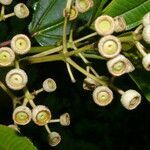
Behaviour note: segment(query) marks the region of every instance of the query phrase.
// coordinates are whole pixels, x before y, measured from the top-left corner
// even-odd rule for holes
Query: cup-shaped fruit
[[[22,55],[28,53],[29,49],[30,51],[31,45],[31,41],[30,40],[26,35],[22,34],[17,34],[19,35],[14,36],[11,41],[11,47],[14,52],[20,55]]]
[[[0,0],[0,3],[4,5],[10,5],[11,4],[13,0]]]
[[[121,44],[120,40],[116,37],[111,35],[108,35],[104,37],[100,39],[100,40],[98,44],[98,49],[100,54],[104,57],[108,58],[112,58],[116,56],[120,53],[122,47]]]
[[[15,54],[14,54],[13,50],[8,47],[4,47],[0,48],[0,66],[4,67],[7,66],[11,65],[13,62],[15,58]]]
[[[150,25],[146,25],[148,26],[144,27],[142,35],[144,41],[148,43],[149,45],[150,43]]]
[[[59,133],[55,132],[51,132],[48,136],[48,141],[50,146],[54,146],[53,147],[58,145],[61,141],[61,137]]]
[[[143,18],[142,22],[145,27],[148,25],[150,25],[150,12],[149,12],[145,14]]]
[[[109,35],[113,33],[115,29],[115,25],[114,20],[113,18],[107,15],[101,15],[103,16],[99,16],[95,21],[95,29],[98,34],[102,36],[104,36]]]
[[[121,32],[126,30],[126,25],[127,27],[125,19],[121,16],[118,16],[114,18],[115,26],[114,32],[115,31],[116,32]]]
[[[118,55],[118,56],[108,61],[107,64],[108,71],[114,76],[120,76],[126,73],[128,73],[134,71],[134,69],[135,69],[133,65],[126,57],[122,55]]]
[[[71,21],[76,19],[78,15],[78,9],[74,6],[72,6],[70,10],[70,14],[69,19]]]
[[[99,83],[98,83],[94,80],[88,77],[86,77],[83,82],[83,89],[86,90],[94,90],[98,85],[99,87]]]
[[[70,124],[70,115],[67,113],[65,113],[61,115],[60,118],[60,124],[63,126],[69,126]]]
[[[79,12],[83,13],[88,11],[92,6],[93,8],[94,3],[93,0],[76,0],[75,3],[75,5]]]
[[[56,82],[51,78],[46,79],[43,83],[43,87],[44,91],[48,92],[52,92],[56,90],[57,87]]]
[[[142,60],[143,68],[144,66],[145,70],[150,71],[150,54],[148,54],[144,56]]]
[[[100,106],[106,106],[110,104],[112,102],[113,98],[113,92],[106,86],[100,86],[96,88],[93,92],[93,99],[96,104]]]
[[[14,12],[17,17],[21,19],[25,18],[29,16],[29,9],[27,7],[24,3],[21,3],[17,4],[14,8]]]
[[[47,124],[51,119],[51,112],[46,106],[42,105],[40,105],[36,106],[34,109],[33,107],[32,114],[32,118],[35,124],[37,124],[39,126],[43,126]]]
[[[131,89],[129,90],[128,90],[125,92],[124,93],[121,97],[121,102],[124,107],[129,110],[132,110],[136,108],[141,102],[141,95],[136,91]]]
[[[28,107],[24,106],[20,106],[16,108],[13,113],[13,120],[16,124],[20,125],[24,125],[28,124],[31,120],[31,116],[32,117],[31,111]]]
[[[13,69],[9,71],[6,76],[5,80],[8,87],[13,90],[19,90],[23,89],[26,85],[28,81],[28,79],[27,75],[24,70],[20,69]]]

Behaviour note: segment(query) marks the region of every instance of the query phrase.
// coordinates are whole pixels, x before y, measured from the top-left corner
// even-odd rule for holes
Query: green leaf
[[[140,24],[144,15],[145,14],[150,11],[150,0],[113,0],[103,11],[104,14],[106,14],[110,15],[114,17],[119,15],[123,16],[127,23],[127,29],[129,30],[133,28],[134,28]]]
[[[137,69],[132,73],[130,73],[130,76],[134,82],[135,82],[138,87],[143,93],[145,97],[146,97],[149,102],[150,102],[150,85],[149,87],[150,83],[150,73],[146,71],[143,69]]]
[[[23,137],[18,134],[12,129],[6,126],[2,125],[0,125],[0,150],[37,150],[31,142],[30,140],[25,137]]]
[[[63,11],[66,5],[67,0],[39,0],[39,3],[38,3],[31,22],[29,26],[29,31],[33,37],[35,37],[39,44],[42,45],[53,45],[57,42],[61,40],[62,40],[63,26],[64,22]],[[68,30],[69,32],[69,28],[68,26]]]

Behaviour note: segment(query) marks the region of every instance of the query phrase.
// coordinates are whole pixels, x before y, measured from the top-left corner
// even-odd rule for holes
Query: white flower
[[[13,69],[9,71],[6,76],[5,80],[8,87],[13,90],[19,90],[23,89],[26,85],[28,81],[28,79],[27,75],[24,70],[20,69]]]
[[[129,110],[135,109],[141,102],[141,95],[136,91],[131,89],[125,92],[124,93],[121,97],[121,102],[124,107]]]
[[[7,66],[11,65],[14,61],[15,59],[15,55],[13,51],[13,50],[8,47],[4,47],[0,48],[0,66],[4,67]]]
[[[21,3],[17,4],[14,8],[14,12],[17,17],[21,19],[25,18],[29,16],[29,9],[27,7],[24,3]]]
[[[113,33],[115,29],[115,25],[114,20],[113,18],[107,15],[103,15],[99,17],[98,17],[95,22],[95,26],[96,32],[100,35],[104,36],[109,35]]]
[[[100,86],[96,88],[93,92],[93,99],[96,104],[100,106],[106,106],[112,102],[113,98],[113,94],[111,90],[106,86]]]
[[[53,147],[58,145],[61,141],[61,137],[59,133],[55,132],[51,132],[48,136],[48,141],[50,146],[54,146]]]
[[[60,124],[63,126],[69,126],[70,124],[70,115],[67,113],[65,113],[61,115],[60,118]]]
[[[57,87],[56,82],[51,78],[46,79],[43,83],[43,87],[44,91],[48,92],[52,92],[56,90]]]
[[[128,73],[134,71],[135,68],[134,67],[130,61],[124,56],[122,55],[118,55],[118,56],[108,61],[107,64],[108,71],[114,76],[120,76],[126,73]]]
[[[22,34],[17,34],[19,35],[14,36],[11,41],[11,47],[14,52],[20,55],[22,55],[28,53],[28,52],[31,48],[31,41],[30,40],[26,35]]]
[[[116,56],[120,53],[122,47],[121,44],[120,40],[116,37],[111,35],[108,35],[104,37],[100,39],[100,40],[98,44],[98,49],[100,54],[104,57],[108,58],[112,58]]]
[[[13,113],[13,120],[16,124],[20,125],[24,125],[28,124],[31,120],[31,115],[32,117],[31,112],[31,111],[28,107],[24,106],[20,106],[16,108]]]
[[[34,109],[33,107],[32,114],[32,119],[36,125],[37,124],[39,126],[43,126],[47,124],[51,119],[51,112],[50,111],[46,106],[42,105],[40,105],[36,106]]]
[[[125,20],[122,16],[118,16],[114,18],[115,26],[115,30],[114,28],[115,32],[121,32],[125,30],[126,30],[126,25],[127,27]]]
[[[94,3],[93,0],[76,0],[75,3],[75,5],[79,12],[82,13],[87,12],[92,6],[93,8]]]

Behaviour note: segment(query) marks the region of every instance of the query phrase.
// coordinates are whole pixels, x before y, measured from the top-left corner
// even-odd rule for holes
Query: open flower
[[[121,102],[124,107],[129,110],[132,110],[136,108],[141,102],[141,96],[137,91],[133,90],[132,91],[131,89],[127,91],[122,94],[121,98]]]
[[[96,88],[93,92],[93,99],[96,104],[100,106],[106,106],[112,102],[113,98],[113,94],[111,90],[106,86],[100,86]]]
[[[134,71],[135,68],[134,67],[130,61],[131,60],[128,60],[125,56],[121,55],[118,55],[118,56],[108,61],[107,64],[108,71],[114,76],[120,76],[126,73],[128,73]]]
[[[109,35],[113,33],[115,29],[115,25],[114,20],[113,18],[107,15],[104,15],[100,16],[96,19],[95,24],[95,28],[98,34],[104,36]]]
[[[24,106],[20,106],[16,108],[13,113],[13,120],[16,124],[20,125],[24,125],[28,124],[31,120],[31,111],[28,107]]]
[[[94,2],[92,1],[94,0],[76,0],[75,3],[75,5],[79,12],[83,13],[88,11],[91,7],[93,7]]]
[[[15,58],[15,54],[14,54],[13,50],[8,47],[4,47],[0,48],[0,66],[4,67],[7,66],[11,65],[13,62]]]
[[[49,145],[53,146],[53,147],[58,145],[61,141],[61,137],[59,133],[55,132],[51,132],[48,136],[48,139]]]
[[[29,49],[30,51],[31,45],[31,41],[30,40],[26,35],[22,34],[17,34],[19,35],[14,36],[11,41],[11,47],[14,52],[20,55],[22,55],[28,53]]]
[[[104,57],[108,58],[112,58],[116,56],[120,53],[122,45],[121,47],[121,43],[120,40],[116,37],[111,35],[107,35],[109,36],[106,36],[100,39],[99,43],[98,44],[98,49],[100,54]]]
[[[57,87],[56,82],[51,78],[46,79],[43,83],[43,87],[44,91],[48,92],[52,92],[56,90]]]
[[[6,76],[5,80],[8,87],[13,90],[19,90],[23,89],[26,85],[28,81],[28,79],[27,75],[24,70],[20,69],[13,69],[9,71]]]
[[[40,105],[36,106],[34,109],[33,107],[32,114],[32,118],[35,124],[40,125],[38,126],[43,126],[47,124],[51,119],[51,114],[50,110],[45,106],[43,105]]]
[[[29,9],[27,7],[24,3],[21,3],[17,4],[14,8],[14,12],[17,17],[21,19],[25,18],[29,16]]]

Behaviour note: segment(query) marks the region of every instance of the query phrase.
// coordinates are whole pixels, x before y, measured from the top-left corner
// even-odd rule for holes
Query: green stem
[[[58,61],[65,61],[65,58],[67,58],[82,52],[88,50],[92,48],[94,48],[94,44],[89,44],[91,45],[87,45],[79,49],[65,53],[66,54],[56,54],[48,56],[41,57],[35,58],[30,58],[32,57],[24,59],[28,61],[30,61],[28,62],[32,64],[35,63],[41,63],[45,62]]]
[[[36,51],[42,51],[42,50],[45,52],[42,52],[38,54],[28,57],[28,58],[37,57],[41,57],[52,54],[58,52],[59,52],[63,49],[63,45],[60,45],[60,46],[50,49],[49,48],[48,46],[49,51],[48,49],[47,51],[45,46],[43,49],[42,47],[38,47],[38,50]],[[95,32],[93,33],[88,35],[74,41],[74,44],[76,44],[85,40],[92,37],[97,35],[97,33]],[[69,47],[69,45],[66,46]],[[25,60],[27,58],[26,56]],[[44,51],[45,49],[46,51]]]
[[[66,61],[77,70],[86,76],[94,80],[100,84],[101,85],[107,85],[107,83],[99,78],[98,78],[95,76],[91,74],[81,67],[71,59],[69,57]]]
[[[0,86],[8,95],[12,100],[13,102],[13,109],[15,109],[17,104],[21,103],[20,102],[18,99],[7,87],[0,81]]]

